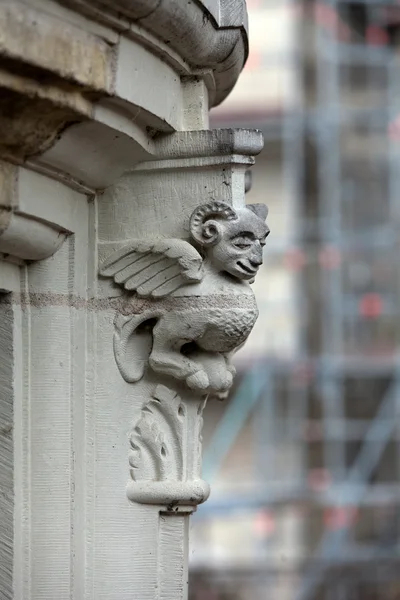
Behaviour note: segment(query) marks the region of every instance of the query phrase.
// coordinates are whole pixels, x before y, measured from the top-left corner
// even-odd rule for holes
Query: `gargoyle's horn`
[[[226,203],[218,201],[213,201],[206,204],[201,205],[196,208],[192,214],[190,220],[190,231],[193,238],[198,242],[202,244],[207,243],[207,238],[210,238],[209,242],[213,236],[213,229],[211,226],[209,233],[204,226],[207,221],[214,218],[221,218],[227,220],[232,220],[237,218],[237,215],[234,209]]]

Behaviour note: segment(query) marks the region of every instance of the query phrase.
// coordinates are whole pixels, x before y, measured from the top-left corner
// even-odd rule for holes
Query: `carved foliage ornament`
[[[209,493],[209,485],[201,479],[201,443],[202,415],[206,400],[200,399],[185,403],[176,392],[159,384],[154,391],[150,400],[144,405],[139,419],[131,433],[130,440],[131,451],[129,458],[131,481],[128,487],[128,497],[134,501],[153,504],[168,504],[171,509],[179,504],[196,505],[207,500]]]
[[[117,314],[115,321],[114,350],[117,363],[123,378],[129,382],[140,381],[147,365],[156,372],[184,382],[192,389],[202,394],[212,393],[224,398],[232,383],[234,368],[230,361],[233,353],[242,346],[250,333],[258,315],[253,292],[248,284],[252,283],[263,259],[263,249],[269,229],[265,223],[268,208],[261,204],[248,205],[238,211],[223,202],[213,201],[196,208],[190,219],[191,243],[178,239],[134,240],[110,256],[101,267],[100,275],[111,278],[127,291],[150,300],[148,307],[139,314]],[[151,332],[151,339],[144,357],[134,357],[128,349],[131,336],[147,327]],[[205,305],[201,302],[210,299]]]

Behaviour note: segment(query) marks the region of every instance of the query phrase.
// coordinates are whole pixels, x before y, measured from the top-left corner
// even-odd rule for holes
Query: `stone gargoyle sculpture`
[[[101,276],[113,278],[114,282],[132,293],[123,311],[118,313],[115,320],[114,352],[121,374],[127,382],[135,382],[142,378],[147,365],[156,372],[184,382],[192,389],[202,393],[212,393],[221,398],[226,395],[232,383],[235,370],[231,362],[232,355],[242,346],[252,329],[258,315],[254,294],[250,286],[263,260],[263,249],[269,230],[265,222],[268,210],[264,204],[252,204],[236,210],[224,202],[212,201],[196,208],[190,218],[189,227],[191,241],[176,239],[136,239],[107,258],[100,268]],[[129,341],[134,334],[150,336],[150,341],[143,345],[144,356],[135,356]],[[139,298],[147,299],[138,311],[134,300]]]

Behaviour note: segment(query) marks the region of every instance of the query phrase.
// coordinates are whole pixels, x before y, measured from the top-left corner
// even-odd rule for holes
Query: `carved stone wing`
[[[115,282],[130,291],[136,291],[139,296],[159,298],[166,296],[187,283],[202,281],[203,273],[203,261],[201,256],[191,244],[183,240],[175,239],[163,239],[155,241],[134,240],[127,246],[113,253],[103,264],[100,270],[102,276],[113,278]]]

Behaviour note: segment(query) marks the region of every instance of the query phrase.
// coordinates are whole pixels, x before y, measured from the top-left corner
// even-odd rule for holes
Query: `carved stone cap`
[[[195,506],[204,502],[208,499],[210,492],[210,487],[208,483],[200,479],[187,482],[170,482],[156,481],[132,482],[128,484],[127,493],[128,498],[132,501],[144,504],[170,505],[175,507],[179,505],[188,506]]]
[[[216,86],[216,92],[211,103],[214,106],[222,102],[234,86],[248,56],[247,10],[245,0],[203,0],[188,2],[180,0],[96,0],[87,1],[65,0],[57,0],[59,4],[65,5],[94,19],[107,22],[108,18],[122,15],[129,23],[139,25],[166,44],[184,59],[193,69],[213,69]]]
[[[202,130],[196,131],[178,132],[171,136],[165,136],[161,137],[155,143],[155,149],[154,153],[159,157],[166,158],[224,156],[240,155],[253,157],[262,151],[264,143],[263,135],[260,130],[238,129],[225,128],[227,129]]]

